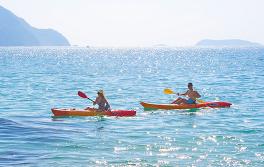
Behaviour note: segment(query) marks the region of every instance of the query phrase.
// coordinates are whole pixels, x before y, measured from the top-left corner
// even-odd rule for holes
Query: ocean
[[[262,104],[264,100],[264,48],[138,48],[92,48],[70,47],[1,47],[0,53],[0,166],[166,166],[264,166],[264,108]],[[144,111],[139,102],[168,103],[174,100],[178,96],[163,94],[163,88],[169,88],[177,92],[186,92],[188,82],[192,82],[196,90],[202,95],[201,99],[207,101],[227,101],[233,104],[230,108],[212,109],[208,108],[195,110],[166,110]],[[77,91],[83,91],[93,100],[96,96],[96,91],[102,88],[113,109],[134,109],[138,114],[134,117],[67,117],[57,118],[52,116],[51,108],[82,108],[93,106],[91,102],[78,96]]]

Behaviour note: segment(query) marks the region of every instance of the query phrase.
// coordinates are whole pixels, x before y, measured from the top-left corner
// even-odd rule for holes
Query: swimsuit
[[[98,107],[99,105],[98,109],[103,111],[106,110],[110,109],[110,105],[105,103],[106,102],[100,101],[102,102],[98,103]]]
[[[187,104],[195,104],[196,102],[196,101],[190,98],[187,100]]]

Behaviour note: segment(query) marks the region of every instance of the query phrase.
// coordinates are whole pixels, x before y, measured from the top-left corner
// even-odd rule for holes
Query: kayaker
[[[99,111],[103,111],[110,110],[110,106],[107,100],[104,95],[104,91],[102,90],[100,90],[96,93],[99,95],[95,98],[97,99],[93,102],[93,106],[94,105],[98,104],[99,107],[98,108]]]
[[[193,89],[193,85],[192,83],[188,83],[188,90],[184,93],[183,94],[177,93],[178,96],[186,96],[187,98],[188,99],[182,98],[180,97],[176,99],[176,100],[171,103],[174,104],[194,104],[196,103],[196,99],[201,97],[201,96],[198,92]]]

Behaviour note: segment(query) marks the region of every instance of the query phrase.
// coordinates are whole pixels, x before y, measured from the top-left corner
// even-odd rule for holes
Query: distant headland
[[[38,29],[33,27],[24,20],[20,18],[15,15],[10,11],[0,6],[0,46],[69,46],[70,44],[66,38],[63,35],[56,31],[52,29]]]
[[[218,40],[204,39],[206,40],[202,40],[197,43],[196,46],[210,46],[223,47],[227,46],[228,47],[259,47],[264,46],[258,43],[248,41],[244,40],[236,39]]]

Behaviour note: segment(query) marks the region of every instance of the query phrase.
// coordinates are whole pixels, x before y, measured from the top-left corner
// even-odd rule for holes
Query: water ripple
[[[0,48],[0,114],[0,166],[263,166],[264,158],[263,125],[264,113],[262,102],[264,93],[263,78],[264,67],[263,62],[264,48],[126,48],[122,49],[116,48],[48,48],[44,47],[36,48],[14,48]],[[178,92],[185,91],[187,82],[193,82],[197,90],[201,93],[204,100],[229,101],[233,103],[232,108],[226,109],[174,110],[170,111],[159,110],[155,111],[144,111],[138,102],[143,101],[165,103],[172,101],[177,96],[169,96],[162,93],[163,88],[171,88]],[[75,94],[79,90],[85,91],[94,100],[97,89],[103,89],[113,108],[128,109],[136,109],[138,112],[136,117],[126,118],[104,117],[76,117],[54,118],[51,113],[50,108],[57,107],[83,108],[93,105],[88,101],[80,98]]]

